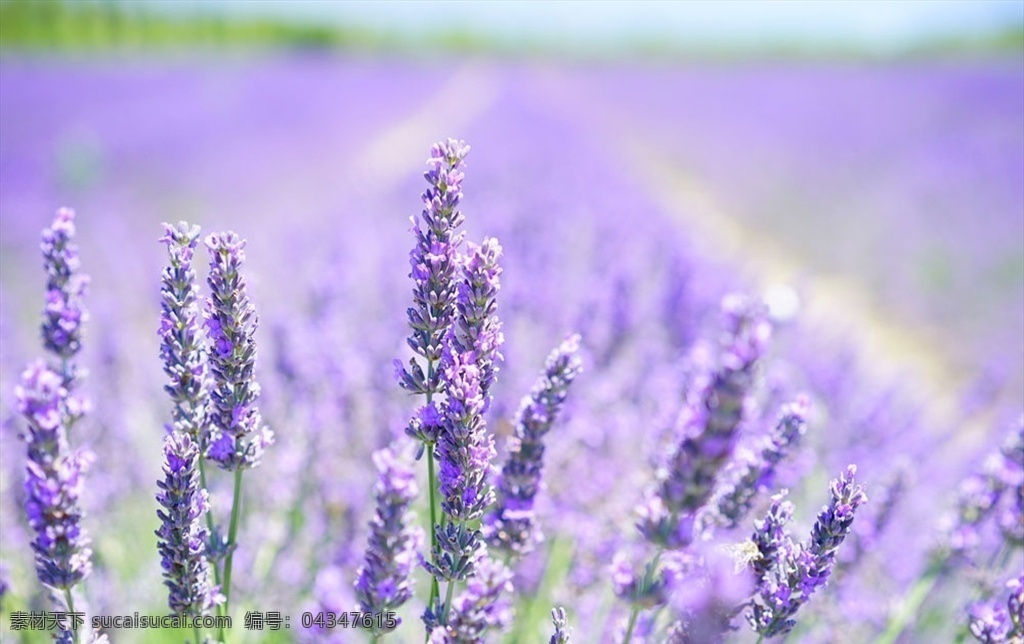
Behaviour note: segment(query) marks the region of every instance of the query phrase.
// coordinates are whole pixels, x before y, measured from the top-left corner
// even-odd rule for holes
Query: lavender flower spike
[[[248,297],[245,281],[240,272],[245,256],[244,251],[245,241],[232,232],[209,235],[204,242],[212,256],[208,281],[211,291],[207,304],[206,323],[211,344],[210,366],[214,382],[210,397],[209,417],[214,434],[210,439],[207,455],[223,469],[233,471],[257,466],[266,447],[273,443],[273,433],[263,425],[260,412],[256,404],[260,390],[254,376],[256,357],[255,332],[258,323],[255,310]]]
[[[806,397],[801,397],[796,401],[783,407],[773,433],[758,455],[744,463],[738,470],[731,481],[717,490],[708,507],[707,515],[703,519],[729,529],[735,528],[749,512],[758,492],[772,487],[777,466],[793,448],[805,431],[809,402]]]
[[[862,487],[854,482],[856,467],[852,465],[838,478],[832,481],[830,487],[831,501],[819,514],[812,530],[810,541],[805,544],[794,544],[786,537],[775,541],[777,547],[773,569],[761,578],[758,593],[750,604],[751,610],[747,617],[755,631],[766,638],[789,633],[795,624],[794,614],[819,589],[825,586],[835,563],[836,550],[850,532],[855,512],[867,499]],[[763,550],[755,533],[755,543]]]
[[[453,600],[451,613],[447,623],[433,627],[428,640],[429,644],[474,644],[484,642],[484,635],[488,629],[505,627],[511,621],[511,613],[509,596],[512,592],[512,574],[504,564],[484,557],[478,565],[477,573],[468,580],[466,589]]]
[[[429,395],[439,392],[441,384],[441,372],[432,368],[442,357],[446,335],[453,319],[457,294],[456,273],[462,236],[456,232],[464,219],[458,208],[462,197],[463,161],[470,148],[462,141],[450,139],[432,146],[429,162],[430,168],[424,175],[430,187],[421,195],[424,207],[419,218],[412,220],[416,244],[410,254],[411,276],[415,284],[413,294],[414,306],[408,309],[407,314],[412,333],[406,342],[414,352],[428,361],[428,369],[425,374],[414,358],[406,369],[396,360],[396,373],[400,385],[408,391]],[[433,443],[433,434],[419,437]]]
[[[160,539],[158,545],[165,582],[169,589],[168,607],[176,614],[196,616],[205,614],[223,598],[212,584],[210,566],[205,554],[207,534],[202,519],[208,508],[207,492],[201,488],[198,465],[200,454],[196,444],[188,434],[173,432],[164,439],[164,479],[158,482],[159,492],[155,498],[163,508],[156,511],[162,525],[155,533]]]
[[[496,314],[496,297],[499,290],[501,269],[498,262],[503,250],[495,238],[486,238],[482,245],[468,244],[467,253],[461,264],[463,278],[458,287],[456,306],[458,314],[451,339],[454,349],[461,353],[473,352],[480,375],[481,395],[484,401],[482,412],[486,412],[490,405],[490,388],[496,379],[498,369],[497,364],[502,358],[500,348],[504,341],[500,322]]]
[[[23,374],[21,384],[15,388],[18,410],[28,423],[28,431],[25,437],[28,446],[27,476],[24,486],[26,495],[25,506],[29,524],[36,534],[31,545],[35,553],[37,575],[42,583],[54,589],[67,590],[84,579],[91,572],[91,551],[88,537],[80,525],[83,515],[80,502],[84,472],[93,459],[89,452],[70,453],[65,429],[69,421],[65,406],[67,394],[62,376],[46,367],[45,363],[40,360],[29,365]]]
[[[207,438],[205,418],[207,399],[201,330],[199,320],[198,293],[195,273],[192,263],[200,231],[199,227],[180,222],[176,227],[165,223],[165,235],[159,240],[167,245],[169,261],[162,274],[160,335],[161,339],[160,353],[169,382],[163,386],[174,402],[173,417],[173,430],[190,435],[202,454]]]
[[[578,354],[580,335],[572,335],[555,348],[547,359],[544,372],[529,395],[524,398],[520,406],[514,437],[510,441],[508,457],[497,480],[497,502],[484,521],[483,533],[489,545],[506,552],[521,555],[528,553],[543,537],[536,524],[533,507],[536,495],[540,488],[545,447],[543,440],[550,429],[563,404],[570,386],[582,369]]]
[[[408,465],[399,459],[389,447],[374,452],[373,459],[380,475],[375,490],[377,506],[376,513],[370,524],[370,533],[364,562],[358,572],[355,590],[362,611],[377,614],[395,610],[411,597],[414,580],[413,572],[418,561],[418,552],[423,540],[423,533],[419,528],[411,527],[414,517],[410,508],[418,492],[414,474]],[[389,632],[394,628],[386,628],[373,634]]]
[[[89,319],[82,301],[90,278],[79,272],[78,246],[72,242],[75,234],[74,211],[66,208],[58,210],[52,226],[43,231],[41,244],[47,281],[47,291],[42,330],[44,346],[61,360],[65,385],[69,389],[79,375],[71,361],[81,348],[81,325]]]
[[[701,382],[689,392],[687,404],[681,417],[682,438],[667,462],[656,474],[657,485],[638,509],[640,531],[652,544],[671,549],[683,548],[693,542],[697,535],[696,513],[709,502],[721,469],[732,453],[753,385],[755,366],[765,351],[771,332],[763,305],[737,296],[729,296],[723,300],[724,329],[717,368],[706,382]]]

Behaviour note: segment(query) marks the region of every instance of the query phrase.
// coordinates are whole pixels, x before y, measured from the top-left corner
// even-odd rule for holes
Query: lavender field
[[[51,633],[20,627],[16,613],[76,610],[87,623],[59,641],[400,642],[1023,642],[1024,617],[1024,63],[1012,58],[964,62],[659,64],[600,65],[281,55],[218,60],[3,58],[0,73],[0,641],[47,642]],[[232,628],[90,628],[90,617],[134,615],[232,616]],[[372,613],[372,628],[328,628],[318,614]],[[244,624],[255,613],[287,616],[288,626]]]

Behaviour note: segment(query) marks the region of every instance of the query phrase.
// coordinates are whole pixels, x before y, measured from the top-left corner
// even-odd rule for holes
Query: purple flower
[[[462,196],[461,188],[463,160],[470,150],[462,141],[449,139],[432,147],[428,170],[424,176],[429,186],[422,196],[424,206],[419,219],[413,218],[413,229],[417,244],[410,253],[411,277],[414,281],[413,306],[406,311],[412,332],[407,342],[413,351],[427,360],[428,369],[425,374],[413,358],[408,371],[397,364],[396,373],[401,387],[413,392],[430,395],[438,392],[441,385],[441,372],[433,368],[442,357],[446,335],[452,323],[457,295],[456,273],[459,262],[458,248],[462,241],[462,235],[456,232],[464,218],[458,209]]]
[[[173,432],[164,439],[164,479],[157,482],[160,492],[155,496],[161,507],[157,512],[161,524],[156,534],[159,538],[158,546],[165,583],[169,589],[168,605],[175,614],[196,616],[205,614],[223,598],[211,581],[210,565],[205,552],[208,533],[203,524],[203,518],[208,509],[207,493],[200,485],[199,460],[200,456],[198,448],[192,437],[185,433]]]
[[[230,471],[257,466],[266,447],[273,443],[273,433],[264,426],[260,412],[256,404],[261,389],[255,379],[256,347],[254,335],[258,324],[255,310],[249,299],[245,282],[240,272],[244,257],[245,242],[233,232],[208,235],[205,242],[211,256],[210,270],[208,281],[211,291],[205,312],[207,329],[213,350],[210,356],[210,368],[213,380],[208,416],[213,431],[208,456],[222,468]]]
[[[766,520],[755,533],[753,539],[759,552],[752,565],[760,577],[758,592],[751,602],[747,618],[754,630],[767,638],[790,632],[795,624],[794,616],[798,610],[815,592],[826,584],[835,563],[837,549],[850,532],[855,512],[867,499],[862,487],[855,483],[856,466],[850,465],[842,475],[830,483],[831,500],[819,514],[812,530],[809,542],[805,544],[795,544],[781,532],[790,510],[777,501],[773,503],[772,510],[778,515],[776,519]],[[760,574],[769,558],[773,563],[766,574]]]
[[[724,325],[717,369],[706,378],[698,378],[688,394],[688,400],[681,416],[682,438],[664,466],[657,471],[655,489],[638,509],[640,531],[652,543],[669,548],[684,548],[696,538],[696,513],[709,502],[720,471],[732,453],[753,385],[755,365],[763,354],[771,333],[763,305],[735,296],[724,298],[722,305]]]
[[[377,614],[395,610],[411,597],[414,581],[412,575],[419,560],[418,552],[423,539],[422,531],[411,526],[414,516],[410,506],[418,493],[414,475],[407,464],[400,460],[390,448],[385,448],[374,453],[373,460],[379,474],[375,492],[377,506],[375,515],[370,524],[370,533],[364,561],[358,572],[355,591],[362,611]],[[382,632],[393,630],[385,628]]]
[[[461,353],[471,353],[480,372],[480,386],[484,413],[489,407],[491,399],[489,392],[496,378],[498,368],[496,363],[502,359],[500,348],[504,341],[500,322],[496,314],[496,298],[500,285],[501,268],[497,264],[503,250],[495,238],[486,238],[482,245],[468,244],[466,256],[461,263],[462,280],[458,285],[456,300],[457,315],[450,339],[452,350]]]
[[[970,608],[970,632],[977,640],[987,643],[1007,643],[1024,641],[1024,573],[1015,578],[1011,578],[1005,585],[1008,594],[1004,606],[997,603],[979,602]]]
[[[970,476],[961,484],[954,518],[950,519],[945,538],[945,549],[955,562],[973,559],[980,541],[982,529],[990,519],[995,523],[1007,544],[1019,546],[1024,544],[1024,451],[1024,415],[1009,432],[1001,449],[989,455],[981,471]]]
[[[510,442],[507,459],[497,480],[497,503],[485,519],[483,532],[490,546],[518,555],[527,554],[542,537],[533,512],[534,499],[540,488],[545,447],[543,441],[564,403],[569,387],[582,368],[578,354],[580,337],[574,334],[561,343],[547,358],[544,373],[520,405],[515,433]]]
[[[446,624],[438,624],[431,629],[429,640],[430,644],[449,644],[482,643],[487,629],[504,628],[511,620],[510,596],[513,592],[512,575],[506,566],[485,556],[478,564],[476,574],[468,579],[466,587],[452,602],[451,611]]]
[[[478,519],[493,500],[494,494],[488,482],[495,450],[482,413],[484,403],[480,380],[481,372],[470,353],[453,353],[445,362],[444,381],[447,398],[443,407],[443,425],[436,448],[436,456],[440,464],[439,478],[442,510],[454,521],[465,522]]]
[[[169,261],[162,274],[160,335],[161,339],[160,353],[169,382],[163,387],[175,404],[172,414],[174,430],[190,435],[202,454],[207,440],[205,419],[208,396],[205,379],[206,365],[203,354],[196,276],[192,263],[200,232],[200,227],[181,222],[175,227],[165,223],[165,235],[159,240],[167,245]]]
[[[707,514],[702,517],[702,521],[717,524],[728,529],[735,528],[749,512],[757,494],[773,485],[776,468],[783,458],[791,451],[805,431],[809,401],[804,396],[795,402],[784,406],[774,431],[758,454],[741,465],[727,484],[718,489],[709,504]]]
[[[72,242],[75,234],[74,211],[65,207],[57,211],[52,227],[43,230],[41,244],[47,281],[47,291],[42,334],[45,348],[55,354],[66,366],[66,371],[62,375],[69,390],[78,375],[71,360],[80,351],[82,324],[88,320],[88,314],[82,305],[89,278],[79,272],[78,246]]]
[[[88,539],[80,524],[83,516],[80,501],[84,474],[93,457],[87,452],[70,453],[66,432],[69,419],[63,411],[67,394],[62,376],[48,368],[40,359],[29,365],[22,375],[21,385],[14,388],[19,412],[25,419],[29,428],[25,438],[28,448],[27,476],[24,485],[26,495],[25,506],[29,524],[36,534],[32,544],[35,555],[37,575],[43,584],[56,589],[69,589],[84,579],[91,572],[91,552]]]
[[[568,625],[565,608],[557,607],[551,611],[552,622],[555,630],[550,639],[548,644],[571,644],[571,639],[572,630]]]

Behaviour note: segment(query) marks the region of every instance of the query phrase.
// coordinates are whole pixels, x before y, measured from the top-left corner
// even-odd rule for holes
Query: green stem
[[[763,634],[759,634],[759,636],[756,642],[756,644],[760,644],[762,643],[764,639],[764,635]]]
[[[199,627],[194,625],[193,624],[193,628],[196,644],[202,644],[202,640]]]
[[[885,631],[877,641],[877,644],[894,644],[906,628],[913,616],[918,614],[921,607],[929,596],[941,577],[944,566],[944,561],[937,561],[931,565],[910,590],[895,616],[891,618]]]
[[[650,585],[653,580],[656,570],[665,549],[659,547],[654,557],[646,568],[644,575],[641,581],[640,590],[641,595],[645,594]],[[623,640],[623,644],[629,644],[640,613],[640,606],[633,606],[625,635]]]
[[[64,597],[69,613],[75,613],[73,596],[70,589],[66,588],[64,591]],[[77,644],[80,640],[78,628],[72,628],[73,641]]]
[[[450,609],[455,583],[456,583],[454,579],[449,582],[446,592],[446,595],[441,614],[442,616],[442,623],[447,624],[448,620],[448,614]]]
[[[437,548],[437,539],[435,529],[437,522],[436,516],[437,512],[436,508],[435,491],[436,485],[435,462],[433,451],[433,444],[429,443],[426,445],[427,453],[428,475],[429,505],[430,507],[430,523],[429,530],[431,541],[431,557]],[[430,605],[432,606],[434,601],[439,595],[439,584],[436,577],[431,574],[431,586]]]
[[[225,599],[223,605],[224,615],[229,615],[229,606],[231,586],[233,556],[236,544],[236,538],[241,502],[241,486],[243,468],[235,469],[233,501],[230,520],[227,547],[228,549],[224,565],[224,584],[222,589]],[[225,641],[223,626],[220,630],[221,641]]]

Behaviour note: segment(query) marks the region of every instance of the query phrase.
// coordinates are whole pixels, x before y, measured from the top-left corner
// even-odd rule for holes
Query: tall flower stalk
[[[491,547],[515,556],[527,554],[543,537],[534,516],[534,502],[540,488],[545,448],[544,439],[551,428],[567,396],[569,387],[583,368],[578,355],[580,336],[572,335],[556,347],[547,358],[544,371],[529,395],[522,400],[518,413],[515,432],[510,442],[507,458],[497,479],[497,501],[484,520],[484,536]]]
[[[67,611],[74,612],[73,587],[82,582],[91,571],[90,540],[81,525],[83,515],[80,500],[85,472],[94,458],[88,450],[72,451],[70,443],[71,428],[89,409],[88,401],[74,394],[73,390],[85,373],[74,360],[81,348],[82,325],[89,318],[82,301],[90,278],[79,272],[80,263],[75,237],[74,211],[64,208],[58,210],[52,225],[43,231],[41,245],[47,282],[47,292],[41,328],[44,348],[55,357],[53,368],[41,359],[31,363],[23,373],[21,383],[15,390],[18,410],[26,422],[27,463],[25,485],[25,509],[35,537],[32,543],[38,577]],[[61,639],[78,642],[78,629],[61,631]]]
[[[264,426],[257,402],[260,390],[254,374],[257,354],[254,336],[258,322],[241,270],[245,257],[245,241],[232,232],[209,235],[204,242],[211,257],[208,279],[210,293],[205,312],[205,319],[210,345],[209,367],[213,378],[207,417],[212,428],[205,454],[221,468],[234,474],[233,496],[223,571],[221,575],[225,614],[229,614],[233,555],[237,545],[236,541],[242,498],[242,475],[245,470],[258,466],[265,449],[274,442],[273,432]]]
[[[406,602],[412,594],[413,576],[423,538],[423,531],[411,525],[413,517],[410,507],[418,492],[413,471],[389,447],[374,453],[373,457],[379,476],[375,492],[377,508],[370,525],[370,533],[363,564],[358,571],[355,588],[361,611],[375,615],[374,624],[383,623],[377,621],[383,613],[395,610]],[[392,631],[399,624],[400,620],[391,625],[372,629],[374,642],[382,634]]]
[[[408,391],[425,396],[425,403],[412,418],[406,432],[421,442],[420,453],[427,453],[431,546],[432,551],[438,546],[434,526],[438,524],[434,449],[441,429],[442,418],[434,397],[441,391],[441,372],[439,368],[446,337],[452,324],[457,294],[456,272],[459,264],[459,248],[463,235],[457,232],[464,219],[459,209],[461,200],[464,160],[470,149],[463,141],[449,139],[433,146],[428,161],[429,168],[424,177],[429,185],[422,195],[423,209],[418,218],[412,217],[412,229],[416,242],[410,254],[410,278],[414,281],[413,306],[406,311],[412,332],[406,342],[414,353],[425,361],[425,371],[414,356],[406,368],[396,359],[396,372],[400,386]],[[439,588],[436,577],[431,584],[431,603],[438,597]]]
[[[867,499],[864,489],[855,482],[856,467],[852,465],[837,479],[830,482],[830,501],[819,514],[807,543],[794,543],[785,533],[784,525],[792,515],[792,507],[776,499],[768,516],[755,532],[752,539],[757,546],[758,554],[752,566],[759,576],[758,590],[751,604],[747,618],[754,630],[759,633],[759,640],[789,633],[795,625],[794,617],[799,608],[818,590],[825,586],[835,564],[837,550],[850,532],[856,511]]]

